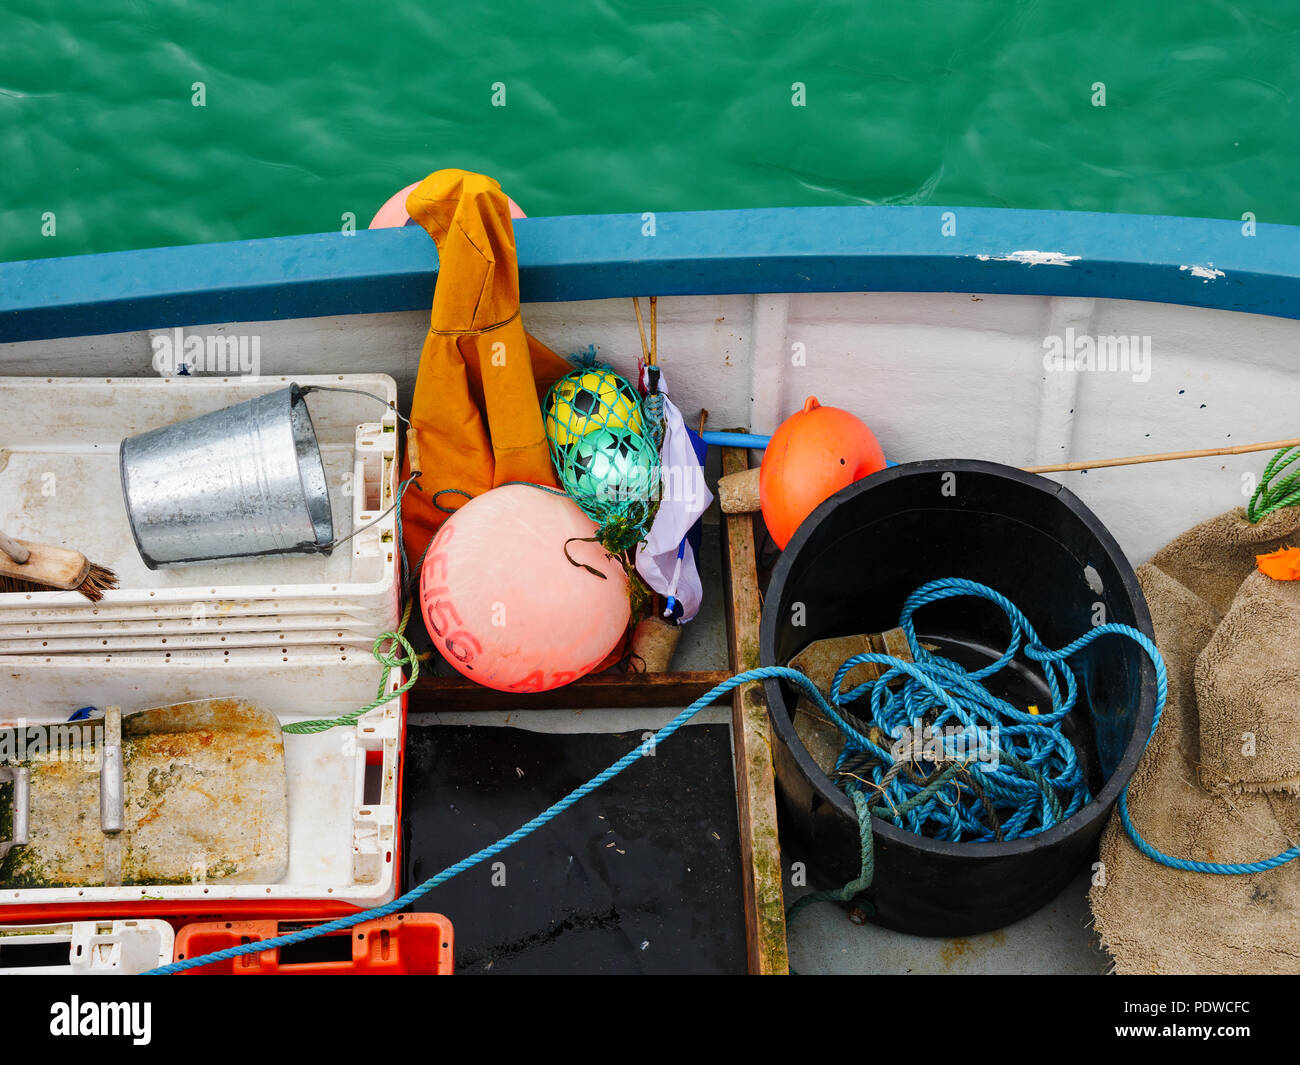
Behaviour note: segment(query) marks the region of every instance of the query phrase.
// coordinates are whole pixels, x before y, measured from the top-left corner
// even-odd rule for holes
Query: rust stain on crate
[[[89,746],[75,759],[51,750],[28,761],[31,772],[31,843],[12,849],[0,871],[0,885],[7,887],[105,886],[116,849],[123,884],[180,884],[218,880],[233,882],[272,882],[283,877],[288,861],[288,815],[283,741],[275,715],[257,705],[234,699],[213,699],[153,709],[122,718],[126,828],[115,840],[101,832],[99,812],[101,733],[92,722],[80,732]]]

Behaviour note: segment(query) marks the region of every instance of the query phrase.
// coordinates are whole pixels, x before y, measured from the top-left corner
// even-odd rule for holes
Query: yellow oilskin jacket
[[[420,471],[420,489],[413,484],[402,502],[402,523],[407,554],[414,566],[447,515],[472,497],[512,480],[557,486],[545,435],[541,402],[550,386],[573,366],[525,332],[521,318],[517,256],[507,198],[495,179],[450,168],[430,174],[407,198],[408,214],[431,235],[438,248],[439,270],[431,311],[430,328],[422,350],[408,432],[404,476]]]

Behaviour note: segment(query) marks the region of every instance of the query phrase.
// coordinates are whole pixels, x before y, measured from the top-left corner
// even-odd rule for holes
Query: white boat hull
[[[660,359],[674,396],[688,416],[707,408],[709,426],[769,433],[809,395],[852,411],[871,424],[891,460],[972,457],[1025,466],[1143,453],[1226,446],[1296,436],[1300,403],[1300,323],[1291,319],[1138,301],[1065,297],[911,293],[793,294],[664,297],[659,306]],[[1245,502],[1267,455],[1245,455],[1055,475],[1095,509],[1136,565],[1193,523]],[[277,377],[364,371],[391,374],[405,401],[414,385],[428,313],[417,311],[191,327],[186,337],[258,336],[261,374]],[[154,338],[164,330],[0,344],[0,376],[153,376]],[[559,352],[580,351],[595,343],[599,357],[631,374],[640,348],[630,300],[527,304],[522,311],[528,330]],[[1134,359],[1114,370],[1050,369],[1051,338],[1135,338],[1132,347],[1149,350],[1149,362]]]

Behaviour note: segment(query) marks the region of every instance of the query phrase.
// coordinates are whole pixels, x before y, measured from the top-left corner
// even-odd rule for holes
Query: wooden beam
[[[733,691],[733,736],[749,970],[753,974],[788,974],[789,968],[769,717],[762,684],[752,682]],[[744,514],[725,516],[730,661],[736,672],[759,666],[759,622],[761,607],[752,516]],[[722,457],[724,475],[740,472],[749,466],[746,450],[726,448]]]
[[[600,708],[685,707],[730,676],[730,671],[699,671],[652,674],[607,673],[584,677],[568,685],[545,692],[523,694],[495,691],[462,677],[448,678],[421,674],[408,696],[408,712],[447,712],[525,710],[570,710]]]

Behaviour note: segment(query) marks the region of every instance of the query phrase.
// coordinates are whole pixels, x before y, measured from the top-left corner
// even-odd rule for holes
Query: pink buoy
[[[375,215],[369,224],[368,229],[403,227],[411,220],[405,206],[410,193],[422,183],[417,181],[400,190],[387,200]],[[511,219],[521,219],[527,216],[513,199],[507,197]]]
[[[567,684],[596,668],[618,644],[630,621],[629,585],[623,569],[599,544],[587,541],[597,528],[568,497],[528,485],[514,484],[498,487],[461,506],[441,527],[427,551],[421,574],[421,606],[427,629],[439,653],[463,675],[497,691],[542,692]]]

